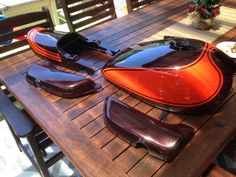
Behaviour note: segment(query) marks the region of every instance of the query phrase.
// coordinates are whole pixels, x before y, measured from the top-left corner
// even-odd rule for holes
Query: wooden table
[[[88,76],[82,72],[76,73],[91,78],[96,82],[102,84],[103,90],[98,93],[74,99],[64,99],[47,93],[42,90],[34,88],[25,82],[25,75],[29,65],[36,62],[43,63],[44,61],[35,56],[30,50],[21,54],[11,57],[0,62],[0,80],[6,85],[9,90],[39,125],[43,128],[69,159],[85,176],[97,176],[101,177],[110,176],[141,176],[182,177],[199,176],[215,158],[222,149],[226,143],[230,141],[234,136],[236,131],[236,97],[235,95],[236,83],[234,76],[233,91],[220,108],[216,110],[211,114],[201,116],[189,115],[184,115],[169,113],[161,120],[167,123],[173,123],[178,124],[183,123],[192,126],[195,130],[195,136],[174,161],[170,163],[166,163],[149,155],[145,149],[141,148],[135,148],[112,134],[105,126],[103,120],[103,113],[104,99],[110,95],[159,120],[164,111],[152,107],[130,96],[109,83],[101,76],[100,69],[110,58],[102,54],[97,53],[83,54],[91,65],[98,70],[93,76]],[[81,33],[91,39],[99,39],[104,43],[117,48],[124,48],[136,43],[142,41],[186,17],[186,13],[188,5],[188,1],[182,0],[178,1],[172,0],[167,0],[156,3],[122,18],[114,20],[99,26],[90,29]],[[235,29],[233,29],[219,40],[226,39],[236,40],[236,36]],[[228,1],[235,5],[233,1]],[[74,72],[67,69],[67,71]]]

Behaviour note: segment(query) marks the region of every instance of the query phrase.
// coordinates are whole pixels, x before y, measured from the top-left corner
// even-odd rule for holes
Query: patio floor
[[[22,151],[21,153],[15,143],[7,124],[6,124],[5,120],[1,120],[3,121],[0,121],[0,131],[1,129],[0,138],[0,173],[2,177],[41,177],[37,170],[33,167],[31,163]],[[49,171],[52,177],[80,177],[82,176],[74,167],[68,160],[66,157],[61,160],[56,163],[56,164],[49,168]],[[52,153],[56,151],[56,147],[46,149],[48,153]]]

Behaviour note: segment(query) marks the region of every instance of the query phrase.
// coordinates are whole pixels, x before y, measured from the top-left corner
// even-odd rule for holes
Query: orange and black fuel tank
[[[154,106],[170,111],[177,112],[201,112],[218,105],[225,99],[231,90],[233,81],[232,77],[236,70],[235,62],[221,51],[212,45],[208,43],[198,40],[185,38],[169,37],[162,40],[152,41],[138,44],[132,47],[125,49],[114,56],[113,60],[109,61],[102,69],[102,74],[107,80],[131,94]]]

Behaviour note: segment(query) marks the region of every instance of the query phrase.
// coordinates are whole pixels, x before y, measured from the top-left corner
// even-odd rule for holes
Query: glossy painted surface
[[[127,68],[151,68],[155,67],[171,68],[181,67],[189,64],[195,61],[202,52],[202,51],[206,43],[199,41],[195,40],[189,41],[182,41],[174,43],[173,44],[166,40],[156,41],[148,42],[136,45],[130,48],[126,49],[115,56],[112,62],[108,63],[107,66],[111,66]],[[182,47],[182,51],[178,49]],[[181,52],[181,57],[180,55]]]
[[[55,64],[60,65],[67,68],[78,71],[79,70],[84,70],[90,74],[94,74],[94,70],[90,67],[86,61],[79,57],[80,48],[79,44],[75,41],[65,41],[69,43],[63,43],[65,42],[61,41],[65,35],[70,36],[70,35],[74,36],[75,33],[65,33],[46,29],[37,27],[31,30],[27,33],[27,38],[30,45],[32,49],[35,53],[37,55],[41,58],[45,59]],[[61,46],[58,47],[58,42],[64,44],[62,45],[66,45],[66,50],[62,50],[65,48]],[[81,38],[81,35],[77,34],[77,37]],[[69,53],[71,52],[76,52],[74,53]]]
[[[60,56],[57,51],[57,47],[56,45],[59,38],[63,36],[63,33],[61,36],[57,35],[59,36],[52,35],[54,34],[52,30],[47,30],[43,28],[38,27],[31,30],[27,33],[27,38],[30,45],[32,49],[36,54],[45,59],[49,60],[53,60],[57,62],[62,62],[62,60]]]
[[[111,82],[128,91],[151,102],[153,104],[164,109],[175,111],[182,111],[188,108],[202,107],[208,103],[218,101],[224,98],[230,90],[232,83],[232,73],[235,73],[235,67],[231,67],[232,63],[224,60],[230,60],[225,56],[216,57],[212,54],[221,52],[212,45],[196,40],[178,38],[174,40],[165,40],[155,41],[139,44],[131,48],[126,49],[122,52],[118,53],[110,63],[109,61],[102,71],[103,76]]]
[[[48,92],[53,94],[67,98],[72,98],[82,96],[90,93],[94,93],[98,91],[101,87],[100,85],[96,84],[91,80],[77,75],[66,72],[60,71],[54,68],[46,67],[38,64],[34,64],[29,67],[26,78],[29,83],[37,87],[40,87],[44,89]]]
[[[120,135],[120,137],[129,142],[136,147],[139,143],[140,144],[144,145],[148,150],[150,154],[163,160],[170,161],[174,159],[178,154],[184,146],[192,137],[194,133],[194,129],[190,127],[183,124],[178,125],[174,125],[163,123],[150,117],[143,113],[109,96],[105,103],[105,113],[104,118],[106,126],[113,132]]]
[[[107,47],[107,48],[100,45],[100,41],[90,41],[86,38],[78,33],[73,32],[67,33],[56,31],[48,29],[38,27],[31,30],[27,33],[27,38],[30,45],[33,51],[40,57],[54,63],[77,71],[80,70],[84,70],[91,74],[95,73],[91,67],[86,60],[80,57],[81,51],[85,51],[89,52],[94,50],[108,54],[113,55],[119,51],[112,50]]]

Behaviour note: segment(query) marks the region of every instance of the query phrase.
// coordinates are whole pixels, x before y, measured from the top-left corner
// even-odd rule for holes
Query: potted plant
[[[191,21],[191,25],[195,28],[203,30],[207,30],[211,28],[215,17],[220,14],[220,10],[221,2],[220,0],[193,0],[193,5],[192,3],[189,7],[189,14]]]

